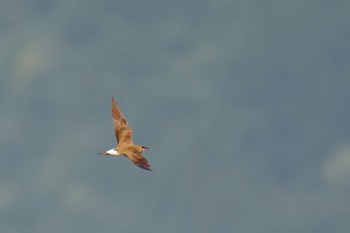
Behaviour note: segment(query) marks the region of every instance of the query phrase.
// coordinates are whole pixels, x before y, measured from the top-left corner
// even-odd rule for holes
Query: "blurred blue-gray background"
[[[160,0],[136,1],[90,0],[3,0],[0,5],[0,142],[1,152],[0,175],[0,231],[5,233],[128,232],[176,233],[180,232],[291,233],[341,233],[350,231],[350,26],[350,0],[325,1],[195,0],[166,1]],[[151,147],[145,154],[154,169],[153,173],[139,169],[124,158],[97,156],[97,152],[112,148],[115,142],[110,113],[113,95],[134,130],[134,142]]]

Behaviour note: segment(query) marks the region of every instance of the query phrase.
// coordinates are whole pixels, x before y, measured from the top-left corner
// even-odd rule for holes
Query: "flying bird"
[[[142,152],[148,149],[148,147],[139,145],[135,145],[132,140],[132,130],[125,118],[119,109],[114,98],[112,96],[112,119],[113,121],[115,134],[117,142],[116,146],[112,149],[97,154],[116,156],[124,156],[128,158],[132,163],[143,169],[147,170],[152,171],[149,163],[147,159],[141,155]]]

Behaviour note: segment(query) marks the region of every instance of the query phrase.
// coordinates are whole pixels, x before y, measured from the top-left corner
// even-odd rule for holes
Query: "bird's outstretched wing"
[[[112,118],[114,126],[115,134],[118,143],[132,142],[132,130],[129,126],[128,123],[123,115],[119,109],[114,98],[112,96]]]
[[[124,155],[132,162],[132,163],[141,168],[147,170],[152,171],[150,164],[149,164],[147,159],[141,155],[137,154],[133,154],[129,153]]]

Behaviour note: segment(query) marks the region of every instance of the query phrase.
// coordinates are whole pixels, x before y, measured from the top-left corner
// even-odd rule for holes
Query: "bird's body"
[[[147,159],[140,154],[149,148],[145,146],[135,145],[132,140],[132,130],[125,118],[122,114],[118,107],[114,98],[112,96],[112,116],[114,127],[115,134],[117,141],[116,147],[107,151],[98,154],[117,156],[124,156],[128,158],[132,163],[138,166],[143,169],[147,170],[152,171]]]

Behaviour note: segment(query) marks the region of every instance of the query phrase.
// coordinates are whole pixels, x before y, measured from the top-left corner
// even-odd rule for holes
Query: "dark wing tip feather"
[[[142,157],[140,156],[138,160],[139,161],[134,161],[134,164],[139,167],[146,170],[154,172],[153,171],[151,168],[150,164],[149,164],[147,159],[142,156]]]
[[[147,170],[153,172],[153,170],[151,169],[149,164],[144,165],[146,164],[137,163],[139,164],[134,164],[137,166],[145,170]]]
[[[121,141],[132,140],[132,130],[129,125],[125,118],[118,107],[114,97],[112,97],[112,119],[114,127],[116,138],[119,143]],[[127,130],[127,134],[126,132]]]
[[[151,168],[150,164],[149,164],[147,159],[141,155],[131,154],[126,154],[126,157],[135,165],[145,170],[152,171],[154,171]]]
[[[114,123],[119,125],[122,126],[128,126],[128,124],[125,118],[122,113],[118,107],[114,98],[113,96],[112,98],[112,118]]]

